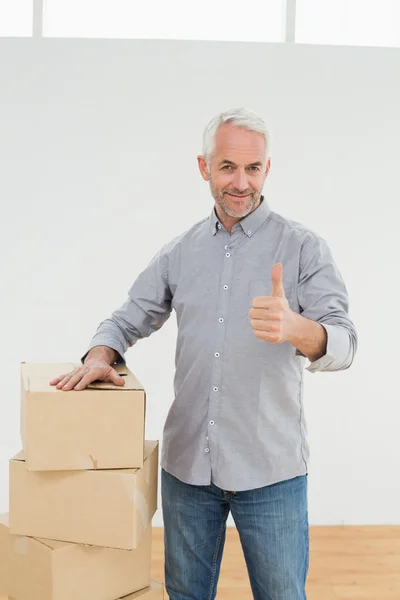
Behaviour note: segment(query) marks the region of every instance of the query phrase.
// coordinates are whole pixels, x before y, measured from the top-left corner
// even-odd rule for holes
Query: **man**
[[[357,334],[348,314],[347,290],[326,242],[311,230],[272,211],[261,192],[270,168],[269,135],[265,122],[252,111],[240,109],[223,113],[212,120],[204,132],[203,154],[197,158],[201,175],[209,183],[215,204],[210,215],[165,245],[133,283],[124,305],[102,322],[92,340],[81,367],[50,382],[62,390],[82,390],[96,378],[123,386],[123,380],[110,365],[123,361],[127,348],[159,329],[175,309],[178,326],[174,387],[175,397],[164,426],[161,465],[162,500],[165,534],[165,586],[171,600],[213,600],[216,594],[228,514],[232,512],[246,560],[253,595],[256,600],[304,600],[309,554],[307,491],[307,462],[309,454],[303,405],[303,369],[306,358],[310,359],[309,372],[346,370],[352,363],[357,348]]]

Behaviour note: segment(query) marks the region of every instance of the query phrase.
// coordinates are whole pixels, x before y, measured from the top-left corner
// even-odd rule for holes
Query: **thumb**
[[[113,369],[111,376],[112,383],[113,383],[120,386],[124,386],[125,382],[124,378],[122,377]]]
[[[283,276],[283,265],[280,263],[275,263],[272,269],[272,290],[271,295],[275,297],[285,297],[285,293],[282,280]]]

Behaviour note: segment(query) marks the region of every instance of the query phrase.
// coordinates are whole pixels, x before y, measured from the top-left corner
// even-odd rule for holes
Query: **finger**
[[[249,317],[259,320],[264,320],[266,321],[271,320],[273,321],[282,319],[282,312],[278,310],[268,309],[250,309],[248,313]]]
[[[55,385],[61,381],[62,379],[66,377],[66,374],[63,374],[49,381],[50,385]]]
[[[257,338],[267,341],[271,343],[280,343],[280,338],[279,334],[273,333],[268,332],[259,330],[255,330],[254,333]]]
[[[280,262],[273,265],[272,274],[272,290],[271,295],[275,297],[284,297],[285,295],[283,284],[283,266]]]
[[[75,387],[75,385],[82,379],[83,373],[79,372],[72,375],[67,382],[63,385],[61,389],[64,391],[68,391]]]
[[[255,308],[276,308],[280,306],[282,306],[278,297],[268,296],[258,296],[253,298],[252,303],[252,307]]]
[[[93,371],[90,372],[85,374],[81,379],[75,386],[76,391],[77,390],[82,390],[84,389],[90,384],[97,379],[97,376],[93,374]]]
[[[57,389],[60,389],[68,382],[72,375],[72,373],[65,375],[61,381],[56,385]]]
[[[125,381],[123,377],[122,377],[113,369],[110,376],[112,383],[117,384],[115,385],[123,386],[125,383]]]
[[[251,326],[256,330],[271,332],[275,332],[279,331],[279,327],[280,326],[275,323],[261,320],[256,320],[252,319],[251,322]]]

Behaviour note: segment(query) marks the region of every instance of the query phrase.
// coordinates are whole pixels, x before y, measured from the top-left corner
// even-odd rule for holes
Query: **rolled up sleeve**
[[[304,245],[301,253],[298,289],[298,299],[300,307],[300,314],[307,318],[320,323],[325,329],[327,333],[327,347],[324,355],[305,368],[310,372],[346,370],[352,364],[357,350],[357,335],[354,323],[349,316],[349,301],[346,286],[339,270],[333,258],[332,253],[326,241],[319,236],[312,236]],[[296,350],[296,355],[304,356],[300,351]]]

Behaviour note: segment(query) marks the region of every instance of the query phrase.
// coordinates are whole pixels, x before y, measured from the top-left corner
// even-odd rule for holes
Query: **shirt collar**
[[[251,237],[255,232],[265,221],[270,216],[271,211],[263,194],[260,199],[260,205],[252,212],[238,222],[247,236]],[[215,206],[214,206],[211,213],[210,220],[210,231],[214,236],[220,228],[221,230],[223,226],[218,217],[215,210]]]

